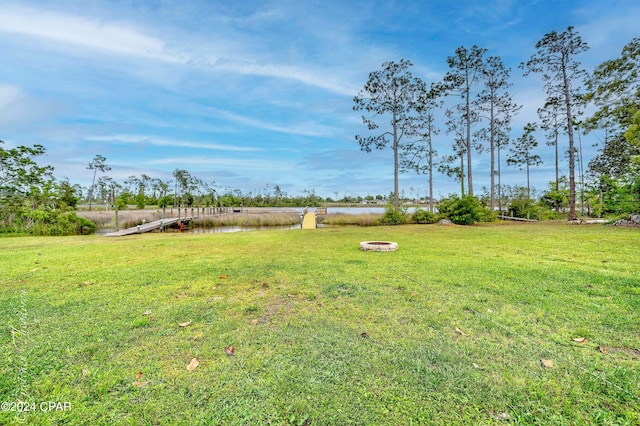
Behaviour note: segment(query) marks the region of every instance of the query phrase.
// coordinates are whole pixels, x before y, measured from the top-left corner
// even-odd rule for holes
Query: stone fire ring
[[[385,252],[394,251],[398,249],[398,245],[396,242],[382,241],[367,241],[365,242],[360,242],[360,250],[366,251],[370,251]]]

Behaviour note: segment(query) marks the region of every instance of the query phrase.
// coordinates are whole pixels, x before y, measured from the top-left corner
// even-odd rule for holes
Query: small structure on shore
[[[317,207],[314,211],[310,211],[307,206],[303,211],[301,218],[301,229],[316,229],[318,226],[318,216],[325,216],[327,213],[327,207]]]
[[[309,211],[305,209],[302,216],[302,223],[301,228],[304,229],[316,229],[317,227],[317,220],[316,213],[314,212]]]
[[[177,227],[182,231],[185,226],[188,226],[192,219],[191,217],[184,217],[180,218],[171,218],[163,219],[147,223],[143,220],[142,224],[121,230],[104,234],[105,237],[122,236],[144,233],[159,230],[162,232],[168,227]]]

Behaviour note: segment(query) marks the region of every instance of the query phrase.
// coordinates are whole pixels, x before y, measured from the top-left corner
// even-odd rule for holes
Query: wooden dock
[[[167,227],[170,227],[180,222],[189,222],[193,219],[190,217],[183,217],[179,218],[168,218],[146,223],[129,228],[105,234],[103,235],[109,237],[132,235],[144,233],[153,231],[158,229],[163,230]]]
[[[533,222],[537,222],[537,220],[533,219],[522,218],[518,217],[514,217],[502,215],[499,215],[498,218],[504,220],[518,221]]]

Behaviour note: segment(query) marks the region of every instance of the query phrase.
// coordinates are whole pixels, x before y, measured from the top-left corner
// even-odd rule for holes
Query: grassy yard
[[[0,402],[26,401],[36,403],[34,413],[0,412],[0,424],[27,420],[27,424],[158,425],[181,424],[407,425],[414,424],[640,424],[640,229],[558,224],[492,224],[466,227],[440,225],[271,231],[225,234],[150,234],[121,238],[89,237],[0,238]],[[359,241],[388,240],[399,242],[399,251],[386,253],[361,252]],[[55,408],[41,402],[61,403]]]

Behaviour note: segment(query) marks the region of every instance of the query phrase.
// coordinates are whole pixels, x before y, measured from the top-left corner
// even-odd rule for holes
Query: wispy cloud
[[[303,123],[299,123],[295,125],[287,126],[276,125],[269,121],[258,120],[225,110],[213,109],[214,114],[228,120],[245,126],[249,126],[253,128],[288,134],[297,135],[317,137],[330,135],[334,132],[332,127],[321,125],[308,120]]]
[[[208,167],[215,166],[223,169],[246,170],[291,170],[293,167],[289,162],[270,159],[242,159],[234,157],[220,158],[222,157],[210,157],[204,158],[200,156],[183,156],[179,157],[163,158],[146,160],[144,164],[149,166],[172,165],[179,165],[204,166]]]
[[[243,74],[277,78],[297,81],[310,86],[321,88],[333,93],[344,95],[352,95],[357,92],[357,87],[350,85],[345,82],[337,81],[331,77],[331,74],[326,72],[322,74],[297,66],[273,63],[260,63],[253,61],[216,61],[212,66],[218,70]]]
[[[235,50],[224,48],[216,48],[216,54],[211,55],[211,41],[206,39],[189,41],[178,38],[169,42],[163,38],[149,34],[142,29],[126,22],[113,21],[80,15],[13,5],[0,8],[0,32],[20,35],[38,39],[44,42],[85,48],[91,51],[153,60],[205,70],[211,72],[234,73],[293,81],[341,95],[352,95],[357,88],[345,81],[332,70],[318,69],[318,63],[288,63],[285,57],[259,55],[251,42],[234,39],[234,32],[221,30],[214,33],[215,45],[233,45]],[[272,16],[273,12],[265,11],[260,19]]]
[[[20,89],[16,86],[12,85],[0,85],[0,110],[4,109],[8,107],[13,103],[20,99],[22,96]]]
[[[169,51],[166,42],[161,39],[147,35],[124,23],[111,23],[86,17],[42,10],[33,8],[4,6],[0,10],[0,32],[19,34],[51,41],[70,44],[117,54],[141,57],[174,63],[185,63],[189,58],[184,55]]]
[[[54,115],[57,108],[52,101],[34,98],[23,91],[19,86],[13,85],[0,84],[0,125],[5,131],[11,128],[18,128],[24,125],[31,125],[46,118]]]
[[[90,141],[115,143],[138,144],[145,144],[166,147],[189,148],[211,150],[246,152],[251,152],[262,151],[262,148],[209,143],[166,139],[153,136],[141,135],[129,135],[124,134],[120,135],[116,135],[102,136],[92,135],[85,137],[85,140]]]

